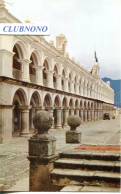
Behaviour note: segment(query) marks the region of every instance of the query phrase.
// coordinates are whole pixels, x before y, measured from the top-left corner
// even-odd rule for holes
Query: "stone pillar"
[[[99,108],[98,113],[98,120],[101,120],[101,110]]]
[[[53,111],[53,107],[47,107],[47,109],[52,117],[53,119],[52,127],[50,128],[54,128],[54,120]]]
[[[87,110],[88,117],[88,121],[92,120],[90,118],[90,110]]]
[[[79,108],[75,108],[77,109],[75,111],[77,116],[79,116]]]
[[[61,75],[56,74],[55,76],[56,78],[56,89],[61,90],[62,90],[61,83]]]
[[[18,107],[21,109],[21,136],[27,136],[29,133],[29,109],[32,107],[30,106],[22,106]]]
[[[36,69],[36,84],[41,85],[43,85],[43,71],[44,67],[42,66],[37,66],[33,67]]]
[[[70,81],[70,93],[74,93],[74,81]]]
[[[79,94],[79,83],[76,83],[76,94]]]
[[[71,115],[74,115],[74,109],[72,107],[70,110]]]
[[[17,61],[21,63],[22,73],[21,81],[22,79],[22,81],[26,81],[29,82],[30,81],[29,72],[29,64],[32,62],[30,60],[26,59],[20,59]]]
[[[85,116],[85,122],[87,122],[87,112],[86,108],[84,112]]]
[[[96,112],[94,108],[94,123],[96,120]]]
[[[99,120],[98,119],[98,110],[96,108],[95,113],[95,121]]]
[[[67,121],[67,119],[69,115],[69,109],[63,109],[63,123],[64,127],[67,127],[68,126]]]
[[[96,121],[94,119],[94,110],[92,110],[92,121]]]
[[[0,105],[0,144],[6,143],[11,141],[12,139],[12,133],[13,125],[12,120],[13,122],[12,113],[14,106],[12,105]]]
[[[83,109],[81,109],[81,118],[82,124],[84,122],[83,115]]]
[[[46,70],[47,76],[47,83],[46,81],[47,87],[53,88],[53,71],[50,71]]]
[[[68,78],[63,78],[64,82],[64,91],[68,92],[69,91],[68,84]]]
[[[56,126],[55,126],[57,129],[62,128],[62,109],[60,108],[56,108]]]
[[[52,191],[51,176],[51,172],[53,169],[53,163],[57,158],[56,154],[55,156],[56,146],[56,141],[55,137],[49,135],[48,132],[52,125],[52,116],[46,111],[40,111],[40,112],[36,114],[33,120],[34,126],[37,130],[38,132],[29,139],[29,154],[28,158],[30,162],[29,181],[29,191]]]

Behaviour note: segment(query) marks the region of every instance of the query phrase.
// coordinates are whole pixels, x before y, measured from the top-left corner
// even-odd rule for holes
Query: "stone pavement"
[[[29,162],[27,158],[28,152],[28,138],[20,137],[14,137],[12,141],[9,143],[4,144],[0,144],[0,190],[3,191],[28,191],[29,179]],[[108,120],[93,122],[85,123],[78,127],[78,130],[80,130],[82,134],[82,138],[81,142],[82,144],[95,145],[120,145],[120,141],[121,121],[121,114],[120,116],[116,116],[116,119],[112,120]],[[57,140],[56,143],[57,153],[67,150],[71,150],[80,145],[81,144],[66,144],[65,141],[65,133],[67,129],[58,129],[60,130],[51,129],[49,133],[50,133],[55,136]]]

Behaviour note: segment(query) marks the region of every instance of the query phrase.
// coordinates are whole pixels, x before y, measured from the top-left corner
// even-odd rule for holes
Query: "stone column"
[[[36,84],[41,85],[43,85],[43,71],[44,67],[42,66],[37,66],[33,67],[36,69]]]
[[[94,108],[94,123],[96,120],[96,113]]]
[[[76,83],[76,94],[79,94],[79,83]]]
[[[68,126],[67,121],[67,119],[69,115],[69,109],[67,108],[65,109],[63,109],[63,123],[64,127],[67,127]]]
[[[92,121],[94,121],[94,110],[92,108]]]
[[[77,116],[79,116],[79,108],[75,108],[77,109],[75,111]]]
[[[74,108],[71,108],[70,111],[71,115],[74,115]]]
[[[70,81],[70,93],[74,93],[74,81]]]
[[[53,107],[47,107],[47,109],[52,117],[53,119],[52,127],[50,128],[54,128],[54,122],[53,111]]]
[[[21,109],[21,136],[27,136],[29,133],[29,109],[32,107],[30,106],[22,106],[18,107]]]
[[[60,108],[56,108],[56,126],[55,126],[57,129],[62,128],[62,109]]]
[[[38,132],[29,139],[29,154],[28,158],[30,162],[29,179],[29,191],[40,191],[38,192],[45,191],[52,191],[51,174],[52,169],[53,171],[53,166],[54,160],[58,159],[57,158],[57,155],[55,155],[56,147],[56,141],[55,137],[49,135],[48,132],[52,125],[52,118],[48,111],[40,111],[40,112],[36,114],[33,120],[34,126],[37,130]]]
[[[83,115],[83,109],[81,109],[81,118],[82,124],[84,122]]]
[[[88,121],[92,120],[90,118],[90,110],[87,110],[88,117]]]
[[[98,119],[98,112],[96,108],[95,113],[95,121],[99,120]]]
[[[57,74],[55,75],[56,79],[56,89],[61,90],[62,90],[61,83],[61,75]]]
[[[29,128],[32,129],[34,128],[33,123],[33,118],[35,114],[35,107],[31,107],[30,112],[32,113],[28,115],[30,116],[29,117],[30,123]]]
[[[101,120],[101,110],[99,108],[98,113],[98,120]]]
[[[29,82],[30,81],[29,72],[29,64],[32,62],[30,60],[26,59],[20,59],[17,61],[21,63],[22,75],[21,79],[22,81],[26,81]]]
[[[47,87],[53,88],[53,71],[50,71],[46,70],[47,76],[47,81],[46,79],[47,83],[46,81]]]
[[[92,121],[92,110],[90,110],[90,121]]]
[[[69,91],[68,88],[68,78],[63,78],[64,82],[64,91],[68,92]]]
[[[85,122],[87,122],[87,112],[86,108],[84,112],[85,116]]]

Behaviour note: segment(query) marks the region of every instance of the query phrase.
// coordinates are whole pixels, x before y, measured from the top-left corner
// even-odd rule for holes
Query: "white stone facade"
[[[113,114],[114,92],[109,83],[104,83],[100,78],[98,74],[99,70],[99,67],[97,59],[95,54],[95,60],[91,72],[87,71],[84,67],[75,62],[73,57],[71,60],[66,52],[66,45],[67,41],[64,35],[56,36],[56,48],[54,45],[53,41],[47,42],[43,37],[37,36],[10,36],[0,35],[0,124],[0,142],[2,143],[11,139],[13,133],[19,130],[20,135],[25,135],[30,132],[30,128],[33,128],[32,119],[33,115],[39,110],[44,109],[48,110],[53,116],[54,120],[53,124],[55,128],[60,128],[67,125],[67,118],[69,114],[76,114],[80,116],[83,122],[101,120],[104,112],[108,112],[112,115]],[[6,9],[4,5],[4,1],[0,0],[0,22],[20,23],[20,21],[10,14]]]

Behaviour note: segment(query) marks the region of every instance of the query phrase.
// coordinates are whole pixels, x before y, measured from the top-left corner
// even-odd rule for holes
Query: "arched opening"
[[[86,82],[84,80],[83,87],[83,96],[87,95],[86,94]]]
[[[36,66],[35,62],[36,58],[33,52],[30,58],[31,62],[29,65],[29,72],[30,80],[32,83],[36,83],[36,71],[35,66]]]
[[[72,97],[69,102],[69,115],[74,115],[74,103]]]
[[[33,123],[33,118],[36,112],[36,108],[40,107],[41,103],[40,101],[40,97],[38,93],[39,92],[34,92],[31,97],[30,103],[31,107],[30,111],[29,112],[29,125],[31,130],[35,129],[34,128]]]
[[[71,82],[72,76],[70,72],[69,74],[69,79],[68,84],[69,92],[71,92]]]
[[[75,105],[75,115],[79,116],[79,104],[77,99],[76,98]]]
[[[87,96],[90,97],[90,91],[89,82],[87,85]]]
[[[76,93],[76,89],[77,77],[75,75],[75,79],[74,88],[74,93]]]
[[[81,96],[82,92],[81,89],[82,91],[81,84],[81,79],[80,77],[79,84],[79,93]]]
[[[22,123],[21,116],[21,111],[20,107],[23,106],[25,106],[26,102],[26,97],[24,93],[20,88],[19,91],[18,89],[14,95],[13,100],[13,106],[14,106],[12,118],[13,122],[13,127],[12,132],[13,136],[19,136],[21,132],[21,121]]]
[[[92,97],[92,83],[90,86],[90,97]]]
[[[58,89],[57,84],[57,77],[56,77],[58,74],[58,70],[56,65],[55,64],[54,69],[53,80],[53,84],[54,88]]]
[[[19,52],[16,45],[14,45],[13,50],[14,54],[15,53],[13,57],[13,78],[20,80],[22,75],[22,71],[20,62],[17,61],[20,59]]]
[[[82,105],[82,99],[80,102],[80,107],[79,116],[82,117],[81,113]]]
[[[47,112],[49,108],[52,107],[52,103],[51,96],[48,94],[47,93],[44,99],[44,104],[43,104],[45,108],[46,111],[47,109]]]
[[[62,90],[65,90],[64,83],[65,85],[65,70],[63,68],[62,75],[62,81],[61,79]]]
[[[47,71],[49,70],[49,66],[47,60],[45,58],[43,66],[44,67],[43,72],[43,85],[46,86],[47,86]]]

